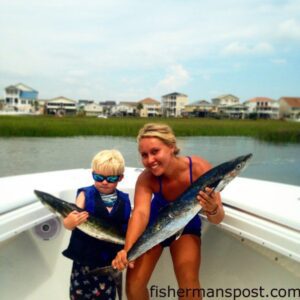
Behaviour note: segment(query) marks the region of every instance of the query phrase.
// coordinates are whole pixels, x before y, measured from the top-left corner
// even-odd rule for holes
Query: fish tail
[[[122,272],[117,270],[117,269],[112,268],[112,266],[106,266],[104,267],[95,268],[89,272],[89,275],[106,276],[111,276],[115,284],[119,300],[122,300],[122,293],[123,283]]]
[[[123,283],[122,272],[118,271],[117,270],[117,275],[115,272],[113,279],[115,283],[116,287],[119,300],[122,300],[122,295]]]

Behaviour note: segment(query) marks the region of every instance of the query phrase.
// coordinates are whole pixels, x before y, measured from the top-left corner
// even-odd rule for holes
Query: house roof
[[[91,100],[85,99],[80,99],[79,98],[78,103],[83,104],[90,104],[95,103],[95,101],[90,99]]]
[[[100,105],[105,105],[110,106],[108,105],[112,106],[115,106],[116,105],[116,101],[112,100],[107,100],[105,101],[99,102]]]
[[[139,101],[138,103],[147,104],[160,104],[160,102],[154,99],[147,97],[149,98],[145,98],[145,99]]]
[[[63,96],[61,96],[51,99],[49,99],[48,102],[55,102],[64,101],[69,102],[76,103],[76,101]]]
[[[289,106],[294,107],[300,107],[300,97],[282,97],[281,96],[280,101],[285,101]]]
[[[37,92],[37,91],[26,85],[22,83],[19,83],[15,85],[11,85],[5,88],[7,89],[12,88],[16,88],[22,91],[24,91]]]
[[[240,99],[238,97],[232,94],[223,94],[225,95],[221,95],[213,98],[214,99],[221,99],[229,96],[233,97],[237,99]]]
[[[263,102],[272,102],[276,100],[266,97],[255,97],[253,98],[252,98],[244,102],[250,103]]]
[[[213,105],[209,102],[205,100],[200,100],[196,101],[188,105],[189,106],[211,106]]]
[[[137,102],[123,101],[122,100],[119,104],[119,105],[130,106],[137,106]]]
[[[174,93],[167,94],[161,97],[175,96],[183,96],[187,97],[187,95],[185,94],[180,93],[176,92],[172,92]]]

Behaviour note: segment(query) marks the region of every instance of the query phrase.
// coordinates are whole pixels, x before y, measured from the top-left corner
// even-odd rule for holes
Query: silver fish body
[[[129,261],[134,260],[153,247],[183,229],[188,222],[202,209],[196,197],[199,191],[208,187],[212,188],[215,192],[219,192],[246,167],[247,163],[252,156],[252,154],[238,157],[230,161],[221,164],[211,169],[194,181],[190,187],[174,201],[171,202],[166,206],[161,209],[156,220],[152,224],[148,224],[147,228],[129,251],[127,257]]]
[[[76,227],[85,233],[95,238],[113,243],[120,244],[125,244],[125,238],[124,234],[120,232],[113,223],[109,222],[109,220],[104,220],[94,217],[90,215],[87,220],[87,221]],[[50,210],[54,213],[58,215],[62,218],[64,218],[71,212],[75,210],[79,212],[85,211],[74,204],[73,204],[58,198],[52,195],[41,191],[35,190],[34,192],[41,202]]]

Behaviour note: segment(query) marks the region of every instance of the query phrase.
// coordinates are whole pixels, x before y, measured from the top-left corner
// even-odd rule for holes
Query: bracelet
[[[212,216],[217,214],[219,206],[217,204],[217,207],[212,211],[205,211],[207,215]]]

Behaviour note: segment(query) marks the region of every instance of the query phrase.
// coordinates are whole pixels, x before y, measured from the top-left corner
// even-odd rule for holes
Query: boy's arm
[[[80,212],[73,210],[68,216],[63,219],[63,224],[66,229],[72,230],[79,225],[86,221],[89,215],[88,212],[84,211],[85,212]],[[85,207],[85,196],[84,192],[81,192],[78,196],[76,200],[76,204],[78,207],[83,208]]]

